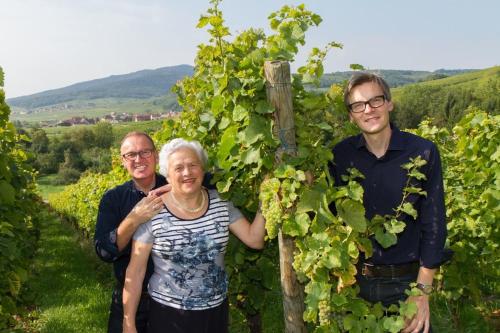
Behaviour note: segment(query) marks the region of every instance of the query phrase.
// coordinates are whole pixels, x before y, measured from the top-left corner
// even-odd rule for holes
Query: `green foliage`
[[[500,228],[499,223],[500,213],[500,116],[493,116],[475,108],[467,109],[467,114],[453,129],[452,134],[445,129],[439,129],[428,122],[422,123],[416,133],[439,143],[444,165],[446,171],[444,177],[448,223],[448,240],[450,248],[455,252],[453,259],[450,264],[442,268],[440,279],[440,294],[452,302],[452,308],[459,309],[459,304],[467,302],[486,315],[492,311],[487,302],[500,294],[500,284],[498,278],[500,271],[500,252],[498,248],[500,241]]]
[[[57,184],[68,184],[75,183],[80,177],[80,171],[76,169],[71,166],[61,166],[59,169],[58,175],[58,179],[56,183]]]
[[[113,144],[114,140],[113,128],[111,124],[107,122],[99,122],[92,128],[94,135],[95,145],[96,147],[105,148],[111,148],[112,144]]]
[[[9,119],[10,110],[5,103],[4,89],[0,89],[0,276],[3,276],[0,280],[0,329],[4,329],[13,323],[13,315],[17,310],[17,302],[20,290],[27,278],[30,265],[29,259],[32,255],[38,238],[37,227],[40,219],[35,216],[40,210],[40,205],[35,194],[34,175],[31,167],[28,163],[28,155],[22,148],[26,138],[18,134]],[[0,86],[3,85],[3,73],[0,67]]]
[[[87,170],[91,172],[103,173],[108,172],[111,168],[111,157],[110,148],[114,142],[114,138],[112,125],[106,122],[102,122],[94,126],[90,126],[78,127],[70,131],[64,132],[61,136],[49,137],[44,129],[38,128],[32,129],[28,134],[31,138],[31,142],[27,146],[29,150],[33,153],[33,165],[41,175],[46,175],[56,173],[59,175],[57,183],[62,184],[67,184],[76,182],[83,171]]]
[[[69,185],[61,192],[49,195],[49,201],[52,207],[62,215],[67,217],[87,235],[92,235],[94,231],[99,204],[104,192],[127,180],[128,176],[126,172],[120,165],[120,162],[117,158],[114,162],[114,167],[109,173],[105,174],[88,173],[82,176],[76,184]]]
[[[32,150],[34,154],[48,153],[49,147],[49,139],[46,133],[43,129],[38,128],[34,128],[31,132],[30,134],[31,138],[31,150]]]

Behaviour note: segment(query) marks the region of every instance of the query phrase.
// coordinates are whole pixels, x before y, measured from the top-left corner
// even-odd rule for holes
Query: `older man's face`
[[[148,138],[142,135],[128,137],[123,143],[120,150],[122,158],[122,163],[132,178],[137,181],[142,180],[142,181],[151,179],[151,182],[154,178],[157,161],[157,154]]]

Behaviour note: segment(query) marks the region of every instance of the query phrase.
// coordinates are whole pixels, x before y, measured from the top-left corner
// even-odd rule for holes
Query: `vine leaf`
[[[411,216],[415,219],[417,218],[417,214],[418,214],[416,210],[411,203],[407,202],[405,203],[404,203],[401,210],[405,213]]]
[[[15,195],[15,190],[13,186],[4,180],[0,180],[0,200],[4,203],[10,205],[14,203]]]
[[[248,118],[248,112],[243,106],[239,105],[238,105],[234,108],[233,112],[232,117],[233,115],[233,120],[239,122],[237,121],[241,121],[247,118]]]
[[[376,240],[382,247],[387,248],[397,243],[397,239],[396,235],[390,232],[385,232],[383,227],[377,227],[375,231],[375,238]]]
[[[329,269],[337,268],[342,267],[341,257],[341,253],[339,249],[338,248],[334,248],[328,247],[324,252],[321,262],[323,265]]]
[[[261,160],[260,155],[260,149],[258,149],[250,148],[241,154],[241,158],[244,164],[248,165],[249,164],[257,163]]]
[[[294,218],[286,219],[283,223],[282,227],[284,232],[289,235],[294,236],[294,237],[299,236],[303,237],[307,234],[311,221],[309,217],[305,212],[300,214],[296,214]]]
[[[306,188],[300,197],[299,200],[296,211],[298,213],[304,213],[312,211],[318,211],[321,200],[321,192],[314,188]]]
[[[387,330],[392,333],[396,333],[401,331],[404,327],[404,321],[402,317],[385,317],[383,320],[383,327]]]
[[[365,210],[362,204],[353,200],[349,199],[343,199],[337,206],[338,212],[341,218],[354,230],[360,232],[365,232],[367,226],[365,216]]]
[[[266,118],[260,116],[252,115],[250,118],[249,125],[242,134],[243,136],[242,141],[244,141],[249,145],[250,145],[256,142],[260,139],[264,139],[267,142],[273,141],[272,137],[272,133],[270,127],[270,125]]]
[[[217,154],[217,158],[220,166],[225,169],[228,170],[233,162],[227,160],[227,159],[236,143],[237,128],[234,126],[226,129],[222,135],[221,140]]]

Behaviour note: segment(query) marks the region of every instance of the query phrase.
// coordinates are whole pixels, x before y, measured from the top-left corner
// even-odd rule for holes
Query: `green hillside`
[[[366,71],[371,72],[381,75],[386,80],[390,87],[396,87],[419,82],[431,80],[442,77],[448,77],[469,72],[477,71],[474,69],[461,69],[449,70],[441,69],[434,71],[395,70],[379,69]],[[327,88],[334,84],[338,84],[349,79],[352,74],[356,72],[352,71],[345,71],[343,72],[337,72],[325,74],[322,78],[320,84],[320,88]]]
[[[458,75],[451,77],[407,85],[393,90],[393,97],[396,107],[393,118],[400,128],[415,128],[421,120],[427,117],[431,117],[436,125],[444,127],[452,127],[466,113],[468,107],[476,107],[492,114],[500,114],[500,66]]]

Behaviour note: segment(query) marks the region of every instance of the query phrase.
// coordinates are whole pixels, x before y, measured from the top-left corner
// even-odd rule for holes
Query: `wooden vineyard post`
[[[291,85],[290,64],[285,61],[266,61],[264,65],[264,69],[267,87],[267,98],[269,102],[276,110],[274,114],[275,120],[274,133],[281,140],[281,146],[278,150],[276,158],[280,160],[283,153],[292,154],[296,154],[296,150],[295,132]],[[292,237],[283,234],[280,229],[278,236],[280,260],[280,270],[286,333],[303,333],[307,332],[303,319],[303,314],[305,310],[304,299],[304,289],[297,279],[295,272],[292,265],[295,248],[294,241]]]

